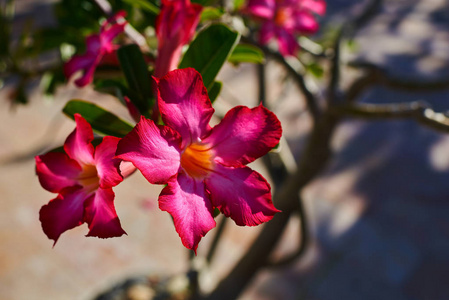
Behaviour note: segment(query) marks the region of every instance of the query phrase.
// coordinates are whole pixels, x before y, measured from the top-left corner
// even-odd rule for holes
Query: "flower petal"
[[[259,42],[264,45],[266,44],[274,37],[275,29],[274,23],[270,21],[266,21],[268,22],[263,23],[260,30],[259,37]]]
[[[279,50],[280,53],[284,56],[295,56],[299,48],[299,46],[297,41],[293,34],[289,32],[282,28],[277,27],[276,30],[275,34],[277,39]]]
[[[65,153],[57,152],[49,152],[49,153],[35,157],[37,174],[42,187],[51,192],[58,193],[64,188],[77,185],[77,181],[76,178],[82,170],[81,166],[75,161],[69,158]]]
[[[319,15],[324,15],[326,11],[326,2],[323,0],[303,0],[301,3],[301,9],[308,10],[315,13]]]
[[[276,8],[276,4],[275,0],[250,0],[247,5],[245,9],[245,11],[254,16],[265,19],[271,19],[274,17]]]
[[[86,69],[94,63],[96,59],[96,56],[88,55],[89,54],[86,54],[82,55],[77,55],[72,57],[69,61],[64,64],[64,74],[67,79],[68,79],[78,71],[80,71]],[[82,87],[82,84],[77,86]]]
[[[316,32],[319,28],[319,25],[315,18],[312,14],[307,12],[302,11],[295,14],[295,29],[298,33],[305,34],[312,34]]]
[[[159,208],[170,213],[174,220],[175,228],[179,235],[184,246],[195,251],[195,254],[199,242],[204,235],[216,225],[212,215],[213,209],[209,199],[208,199],[203,182],[197,181],[189,177],[184,174],[180,173],[177,177],[173,177],[162,191],[159,197]]]
[[[149,182],[155,184],[162,184],[167,182],[171,177],[177,173],[180,165],[180,139],[178,134],[170,128],[166,126],[158,126],[151,120],[142,117],[140,121],[134,128],[134,129],[118,142],[116,155],[121,159],[132,162],[142,173]]]
[[[214,150],[215,156],[215,161],[225,165],[238,167],[253,161],[259,157],[264,155],[271,149],[278,144],[282,134],[282,130],[280,122],[274,114],[261,105],[250,110],[248,107],[238,106],[230,110],[225,116],[222,121],[211,130],[211,135],[202,141],[206,144],[210,144]]]
[[[218,208],[225,216],[230,217],[240,226],[254,226],[268,221],[272,219],[275,213],[280,212],[273,205],[271,198],[270,185],[260,174],[247,167],[239,168],[228,168],[217,164],[214,172],[205,180],[206,188],[210,193],[213,206]]]
[[[81,187],[70,187],[63,190],[55,199],[51,200],[48,204],[43,206],[40,211],[40,219],[44,233],[46,234],[48,238],[54,240],[54,245],[56,243],[62,233],[68,230],[83,224],[84,202],[88,196]]]
[[[104,189],[113,187],[120,183],[123,179],[119,171],[120,160],[114,157],[117,149],[117,145],[120,140],[120,138],[110,136],[106,136],[101,143],[96,147],[95,152],[95,163],[97,171],[98,176],[100,180],[100,187]]]
[[[192,68],[173,70],[159,80],[158,81],[158,103],[162,118],[165,124],[181,134],[183,147],[204,137],[210,130],[209,122],[214,112],[205,87],[200,74]]]
[[[92,197],[89,198],[85,203],[85,210],[84,221],[89,224],[89,232],[86,236],[94,236],[102,238],[118,237],[126,233],[122,228],[114,207],[114,198],[115,196],[112,188],[105,189],[99,188]]]
[[[76,127],[74,131],[68,136],[64,144],[64,149],[68,156],[73,159],[82,164],[93,164],[94,162],[93,158],[94,148],[91,143],[94,138],[91,126],[78,112],[75,116]]]

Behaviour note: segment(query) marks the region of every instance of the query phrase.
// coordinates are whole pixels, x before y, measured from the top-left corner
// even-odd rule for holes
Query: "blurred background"
[[[332,140],[333,156],[325,171],[308,185],[303,193],[312,239],[303,258],[288,266],[260,273],[240,299],[332,300],[336,299],[441,300],[449,298],[449,136],[410,121],[365,121],[348,119],[342,122]],[[57,89],[53,99],[44,96],[39,82],[31,82],[26,88],[29,103],[25,105],[10,105],[19,79],[13,76],[3,79],[0,96],[0,299],[90,299],[128,278],[151,276],[156,279],[186,272],[188,253],[174,230],[170,216],[157,208],[157,198],[162,187],[150,185],[138,172],[116,188],[116,209],[127,236],[111,239],[86,238],[87,226],[83,225],[63,234],[54,248],[41,229],[38,212],[54,195],[42,189],[35,174],[34,156],[61,145],[75,124],[60,112],[69,99],[85,99],[106,107],[125,119],[130,119],[113,97],[96,92],[90,88],[78,89],[70,83]],[[449,0],[385,0],[379,13],[356,31],[355,38],[343,55],[344,63],[372,64],[382,68],[389,76],[413,83],[439,83],[434,90],[420,91],[377,86],[367,89],[356,101],[368,103],[390,103],[423,100],[431,104],[434,110],[443,112],[449,109]],[[284,80],[286,74],[282,67],[267,60],[268,103],[281,120],[286,138],[293,153],[298,156],[311,124],[301,95],[291,82]],[[227,64],[218,77],[224,82],[222,92],[214,105],[219,114],[238,104],[253,106],[258,105],[256,66],[242,64],[237,68]],[[241,228],[229,222],[214,263],[206,275],[212,284],[225,274],[255,238],[260,228]],[[13,29],[17,39],[33,18],[32,28],[54,27],[53,6],[57,1],[17,0]],[[323,32],[359,12],[368,1],[346,0],[329,0],[327,13],[322,25]],[[299,221],[293,217],[275,255],[280,257],[294,250],[299,240]],[[198,249],[200,257],[211,241],[213,231],[203,239]],[[352,79],[351,70],[343,69],[343,85]],[[144,299],[145,291],[136,291],[129,299]],[[268,177],[261,163],[256,162],[252,167]]]

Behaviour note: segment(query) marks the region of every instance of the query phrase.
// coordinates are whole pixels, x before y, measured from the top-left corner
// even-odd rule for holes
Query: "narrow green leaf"
[[[221,90],[222,86],[222,82],[218,81],[215,81],[210,89],[208,93],[210,100],[213,103],[215,101],[219,94]]]
[[[222,9],[213,7],[205,7],[202,12],[200,18],[200,22],[204,22],[210,20],[215,20],[220,18],[224,13],[224,12]]]
[[[257,47],[252,45],[246,44],[238,44],[228,59],[228,61],[234,64],[237,64],[245,62],[248,63],[252,63],[259,64],[263,63],[265,59],[263,51]]]
[[[184,56],[179,66],[181,68],[193,67],[202,74],[204,84],[209,91],[212,87],[216,76],[239,40],[239,34],[231,30],[226,26],[222,24],[213,24],[198,34],[195,40],[191,44]]]
[[[74,120],[75,113],[78,113],[90,123],[93,129],[104,134],[119,137],[123,137],[134,128],[132,126],[115,115],[96,105],[95,104],[80,100],[72,100],[67,103],[63,109],[63,113]]]
[[[125,2],[133,6],[146,11],[156,16],[157,15],[158,15],[160,11],[159,7],[158,7],[149,1],[143,0],[122,0]]]
[[[153,107],[154,99],[150,75],[148,71],[147,66],[142,53],[136,44],[131,44],[123,46],[117,50],[117,55],[128,85],[130,95],[129,98],[138,109],[142,115],[149,116],[149,110]]]
[[[201,5],[203,6],[207,6],[212,4],[217,1],[215,0],[191,0],[192,3],[196,3]]]

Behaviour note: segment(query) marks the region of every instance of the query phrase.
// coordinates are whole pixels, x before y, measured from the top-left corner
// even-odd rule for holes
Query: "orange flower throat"
[[[79,184],[83,186],[86,190],[90,192],[95,190],[98,188],[99,184],[99,178],[98,176],[96,167],[93,165],[83,165],[83,170],[79,176],[78,179]]]
[[[181,156],[181,165],[188,175],[196,179],[203,179],[213,170],[214,166],[213,158],[213,154],[208,145],[199,143],[193,143],[187,147]]]

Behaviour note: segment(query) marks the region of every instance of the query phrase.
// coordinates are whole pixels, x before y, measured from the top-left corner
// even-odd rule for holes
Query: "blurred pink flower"
[[[123,19],[126,15],[126,11],[121,11],[104,22],[101,27],[99,34],[92,34],[86,38],[86,52],[81,55],[74,55],[64,66],[64,73],[66,78],[70,78],[74,73],[83,70],[83,75],[74,82],[79,87],[83,87],[92,82],[95,70],[98,65],[103,62],[117,62],[115,50],[118,49],[116,45],[112,44],[113,39],[119,34],[123,32],[127,22]]]
[[[202,6],[198,4],[193,4],[188,0],[162,0],[162,5],[160,13],[157,18],[156,23],[156,31],[158,42],[158,54],[155,67],[154,76],[160,78],[170,71],[176,69],[179,63],[182,47],[192,39],[196,28],[199,22]]]
[[[245,165],[264,155],[278,143],[282,133],[280,122],[274,114],[262,106],[250,109],[243,106],[238,106],[230,110],[219,124],[211,129],[209,122],[214,112],[200,74],[192,68],[172,71],[157,81],[158,99],[162,119],[166,126],[159,126],[149,119],[143,117],[133,130],[120,141],[117,148],[117,157],[133,163],[151,184],[167,184],[159,196],[159,206],[161,210],[169,212],[173,217],[175,226],[184,246],[195,251],[201,238],[216,225],[213,215],[213,209],[218,208],[225,216],[230,217],[239,225],[254,226],[270,220],[278,210],[272,205],[270,185],[262,176]]]
[[[57,197],[41,208],[40,213],[40,219],[43,230],[48,237],[56,242],[62,233],[86,222],[89,226],[88,236],[94,236],[102,238],[116,237],[126,234],[122,228],[114,207],[114,193],[112,188],[124,180],[119,170],[120,160],[114,157],[119,138],[108,136],[104,137],[102,142],[95,149],[91,143],[94,139],[91,125],[80,115],[75,113],[76,128],[67,138],[64,144],[65,153],[59,152],[51,152],[35,157],[37,174],[42,187],[51,192],[58,193]],[[134,168],[124,165],[123,168],[128,176]]]
[[[279,51],[282,55],[287,56],[295,55],[299,48],[295,34],[313,34],[318,30],[319,25],[315,18],[314,14],[324,15],[326,8],[326,4],[324,0],[249,0],[245,10],[249,14],[262,21],[262,26],[260,30],[259,37],[260,43],[267,44],[273,38],[277,40]]]

